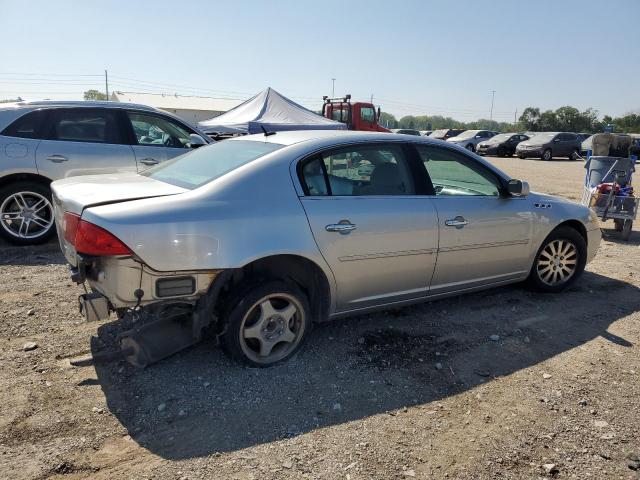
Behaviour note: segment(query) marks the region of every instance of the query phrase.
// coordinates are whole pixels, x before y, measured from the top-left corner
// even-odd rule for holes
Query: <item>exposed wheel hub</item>
[[[267,340],[271,340],[275,339],[279,337],[284,333],[285,327],[285,319],[279,315],[275,315],[268,318],[264,324],[261,330],[263,335]]]

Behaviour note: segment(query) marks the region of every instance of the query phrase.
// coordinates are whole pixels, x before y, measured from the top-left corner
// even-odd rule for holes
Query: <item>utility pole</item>
[[[492,96],[491,107],[490,120],[492,120],[493,111],[494,105],[495,90],[492,90]]]
[[[516,107],[514,115],[514,126],[516,125],[517,121],[517,113],[518,109]]]
[[[107,102],[109,100],[109,96],[108,79],[108,74],[106,68],[104,72],[105,74],[105,82],[106,98]]]
[[[373,104],[373,94],[371,94],[370,101],[371,104]]]
[[[336,78],[331,78],[332,82],[332,98],[335,98],[335,84]]]

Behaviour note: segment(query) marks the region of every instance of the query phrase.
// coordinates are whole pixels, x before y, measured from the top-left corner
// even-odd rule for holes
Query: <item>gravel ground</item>
[[[69,358],[112,346],[119,327],[113,323],[85,324],[77,312],[76,297],[82,290],[68,280],[67,269],[55,243],[33,248],[0,247],[0,477],[10,479],[78,478],[231,479],[400,479],[409,478],[512,479],[547,478],[640,479],[640,421],[640,234],[635,230],[629,242],[622,242],[608,223],[599,254],[576,285],[560,295],[535,294],[514,286],[331,323],[315,329],[306,348],[287,364],[266,370],[245,368],[231,362],[211,343],[201,344],[141,371],[121,362],[99,367],[70,367]],[[582,162],[520,160],[490,159],[512,175],[530,181],[532,189],[580,200],[583,174]]]

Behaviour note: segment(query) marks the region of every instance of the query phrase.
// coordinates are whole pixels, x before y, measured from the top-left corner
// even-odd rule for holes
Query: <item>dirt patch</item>
[[[307,347],[288,363],[267,370],[244,368],[229,360],[209,341],[141,371],[121,362],[99,367],[71,368],[68,358],[113,347],[122,326],[110,321],[99,325],[82,323],[75,300],[82,290],[69,281],[67,269],[55,243],[28,249],[0,246],[0,477],[13,479],[88,478],[358,479],[455,478],[465,479],[582,478],[639,478],[635,459],[640,451],[640,355],[640,234],[635,230],[629,243],[624,241],[605,223],[603,247],[578,284],[560,295],[538,295],[514,286],[338,321],[314,329]],[[581,198],[583,163],[508,159],[489,159],[514,176],[529,181],[533,190]],[[25,352],[26,342],[35,342],[38,347]]]

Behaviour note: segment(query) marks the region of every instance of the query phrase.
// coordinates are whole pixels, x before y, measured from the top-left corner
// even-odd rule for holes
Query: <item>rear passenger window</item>
[[[53,112],[51,121],[48,130],[48,138],[52,140],[80,142],[117,144],[124,143],[117,117],[117,112],[104,109],[75,108],[77,109],[61,109]]]
[[[301,171],[302,181],[307,195],[362,196],[381,195],[385,196],[394,195],[414,195],[414,187],[409,165],[403,153],[401,146],[392,145],[388,146],[363,146],[351,147],[332,151],[318,156],[304,164]]]
[[[1,134],[5,136],[36,139],[37,138],[41,138],[40,133],[40,128],[44,112],[40,111],[32,111],[20,117],[2,131]]]

